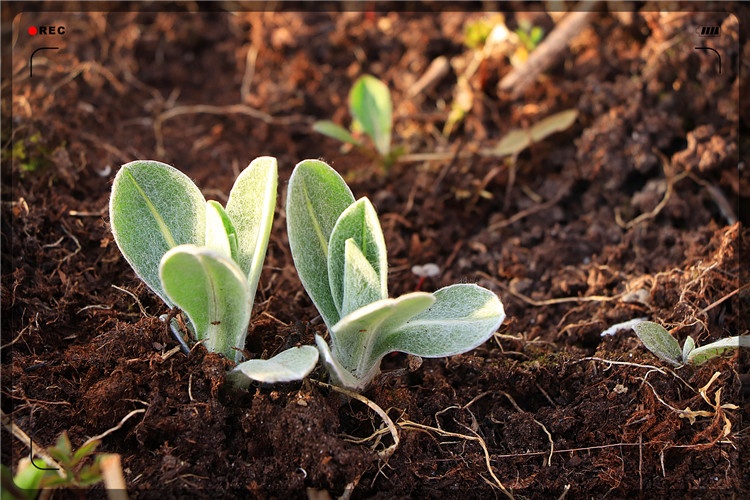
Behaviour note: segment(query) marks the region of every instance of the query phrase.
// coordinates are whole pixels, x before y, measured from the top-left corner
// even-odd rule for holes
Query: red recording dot
[[[36,35],[38,31],[36,27],[32,26],[28,28],[28,34],[32,36]]]

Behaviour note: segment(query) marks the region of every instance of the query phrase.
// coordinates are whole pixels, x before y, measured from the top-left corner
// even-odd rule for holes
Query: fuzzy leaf
[[[692,337],[688,336],[685,340],[683,345],[682,352],[682,361],[687,363],[690,354],[695,347],[695,343]]]
[[[228,258],[236,259],[237,245],[236,231],[231,220],[221,205],[217,201],[209,200],[206,206],[206,234],[205,247],[214,250]]]
[[[193,326],[198,340],[205,340],[206,347],[209,351],[222,353],[231,360],[239,361],[243,355],[238,349],[243,350],[251,312],[252,298],[247,280],[243,272],[234,261],[212,250],[192,245],[182,245],[169,251],[163,257],[160,268],[160,276],[166,292],[172,301],[186,313]]]
[[[332,344],[333,354],[340,364],[357,378],[363,378],[374,369],[376,375],[380,360],[370,354],[381,335],[399,327],[434,304],[436,298],[431,294],[424,292],[414,292],[402,296],[396,299],[383,299],[356,310],[343,318],[330,329]]]
[[[324,135],[331,137],[340,141],[358,146],[361,145],[360,141],[354,138],[348,130],[333,122],[328,120],[324,120],[320,121],[316,121],[313,125],[313,130]]]
[[[676,366],[681,366],[682,352],[676,339],[662,326],[656,323],[648,321],[644,321],[633,326],[634,331],[647,349],[664,361]]]
[[[243,362],[230,372],[233,379],[237,385],[244,386],[248,384],[249,380],[253,380],[264,383],[276,383],[300,380],[309,374],[315,366],[319,358],[318,350],[312,346],[302,346],[289,349],[267,360],[254,359]]]
[[[741,347],[750,348],[750,335],[743,335],[723,339],[692,350],[687,357],[686,362],[696,366],[701,364],[728,351]]]
[[[364,75],[357,80],[353,86],[349,95],[350,111],[365,133],[371,137],[380,156],[387,156],[390,150],[392,126],[392,103],[389,89],[383,82],[370,75]]]
[[[377,274],[355,242],[351,237],[346,242],[346,253],[343,288],[344,292],[341,315],[345,316],[350,313],[373,302],[388,297],[380,293],[379,278]]]
[[[123,255],[139,277],[170,306],[174,305],[162,287],[159,277],[159,265],[162,257],[169,249],[182,244],[203,245],[205,240],[206,202],[200,191],[187,176],[171,166],[155,161],[136,161],[123,165],[114,178],[109,208],[111,227],[115,241]]]
[[[322,362],[330,376],[333,384],[354,390],[361,391],[365,389],[368,382],[374,378],[379,372],[379,367],[375,366],[375,373],[369,377],[365,377],[361,380],[352,375],[338,360],[333,354],[325,340],[321,336],[316,334],[315,338]]]
[[[276,158],[271,157],[259,157],[254,160],[240,173],[231,190],[227,203],[226,212],[234,225],[237,237],[237,256],[236,260],[247,279],[251,298],[250,309],[254,298],[266,253],[275,210],[278,178]]]
[[[329,284],[328,269],[329,239],[337,220],[344,210],[354,202],[354,198],[349,188],[339,174],[324,162],[316,160],[304,160],[296,166],[289,180],[286,205],[287,229],[290,247],[295,266],[302,284],[324,320],[329,327],[337,322],[340,316],[332,296]]]
[[[495,333],[505,318],[504,308],[497,295],[489,290],[474,284],[457,284],[440,289],[434,293],[435,303],[428,309],[412,318],[399,328],[384,330],[371,352],[371,362],[378,362],[385,354],[395,351],[403,352],[423,357],[444,357],[466,352],[479,346]]]
[[[357,302],[364,305],[375,300],[388,298],[387,281],[387,262],[385,242],[375,209],[367,198],[362,198],[345,209],[338,219],[329,239],[328,275],[331,294],[340,318],[352,311],[352,304]],[[345,270],[354,271],[356,266],[359,275],[372,277],[365,267],[366,262],[371,267],[375,276],[374,282],[366,281],[356,286],[356,291],[345,290]],[[348,249],[346,243],[351,239],[365,259],[364,263],[360,262],[346,263],[347,256],[356,254]],[[373,299],[366,302],[364,298],[353,297],[358,293],[362,293]],[[374,288],[371,290],[364,290],[365,285]],[[348,302],[348,307],[344,307],[344,302]],[[357,285],[350,281],[351,285]]]

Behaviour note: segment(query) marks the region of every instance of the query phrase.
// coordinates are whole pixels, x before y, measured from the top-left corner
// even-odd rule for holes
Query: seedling
[[[386,167],[390,166],[402,152],[400,149],[392,149],[391,142],[393,123],[393,107],[390,92],[385,83],[370,75],[364,75],[355,82],[349,94],[349,108],[353,119],[351,131],[329,120],[318,121],[314,123],[313,130],[343,142],[362,148],[365,144],[358,138],[362,133],[370,138],[381,160]]]
[[[66,431],[59,436],[55,446],[47,448],[47,454],[59,464],[60,468],[54,467],[41,459],[34,459],[33,463],[27,458],[20,460],[16,475],[11,478],[11,472],[6,466],[2,466],[3,484],[2,500],[20,499],[33,500],[42,489],[73,488],[85,488],[96,484],[102,481],[101,460],[108,454],[97,454],[94,458],[93,463],[86,463],[94,454],[96,447],[101,443],[97,440],[88,441],[77,450],[73,450]]]
[[[536,49],[544,36],[544,30],[542,27],[532,25],[530,21],[524,19],[519,22],[518,28],[515,31],[521,46],[516,50],[514,56],[522,61],[526,60],[531,52]]]
[[[499,157],[510,156],[516,156],[532,145],[540,142],[554,134],[566,130],[575,123],[578,116],[578,111],[574,109],[569,109],[551,115],[542,119],[527,129],[514,129],[510,131],[497,143],[495,147],[484,151],[483,155]]]
[[[656,323],[648,321],[643,321],[631,326],[647,349],[661,359],[675,366],[686,364],[697,366],[728,351],[743,347],[750,347],[750,335],[745,335],[725,338],[701,347],[696,348],[694,340],[688,335],[681,350],[676,339],[662,326]]]
[[[461,284],[445,287],[433,293],[413,292],[394,299],[388,297],[386,248],[383,234],[374,208],[368,198],[355,200],[349,188],[339,174],[322,161],[306,160],[296,166],[289,181],[286,206],[288,235],[293,259],[301,281],[329,330],[331,341],[330,347],[323,338],[316,334],[316,342],[324,363],[334,383],[358,391],[365,390],[379,373],[381,359],[388,353],[397,351],[423,357],[444,357],[469,351],[486,341],[497,329],[505,318],[502,303],[493,292],[473,284]]]
[[[202,341],[209,351],[218,352],[237,362],[241,360],[252,308],[272,225],[277,190],[277,165],[275,157],[259,157],[240,174],[231,190],[226,209],[215,201],[206,201],[200,191],[188,177],[173,167],[156,161],[135,161],[122,166],[114,180],[110,202],[110,217],[113,236],[120,250],[137,275],[170,307],[178,306],[187,316],[190,330],[197,341]],[[317,363],[317,352],[312,348],[303,349],[305,363],[297,364],[296,378],[303,378]],[[263,381],[267,373],[257,365],[263,363],[256,359],[255,369],[245,373]]]

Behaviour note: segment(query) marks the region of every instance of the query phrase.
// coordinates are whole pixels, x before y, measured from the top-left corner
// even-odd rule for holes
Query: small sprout
[[[549,116],[532,125],[528,130],[524,129],[515,129],[510,131],[498,142],[496,146],[488,151],[488,155],[500,157],[517,155],[530,146],[543,140],[552,134],[566,130],[575,123],[578,116],[578,111],[574,109],[569,109]]]
[[[102,481],[102,475],[101,462],[111,454],[94,454],[96,447],[101,443],[97,440],[88,441],[78,449],[74,451],[66,432],[62,432],[54,446],[47,448],[47,455],[57,462],[49,464],[39,458],[33,459],[33,463],[28,457],[19,461],[16,474],[11,479],[11,472],[6,466],[2,465],[3,487],[2,500],[11,499],[35,499],[41,489],[82,488],[92,486]]]
[[[675,366],[686,364],[697,366],[728,351],[742,347],[750,347],[750,335],[737,336],[723,339],[695,349],[695,343],[691,337],[687,337],[682,349],[680,349],[678,342],[664,327],[656,323],[648,321],[640,321],[632,327],[645,347],[661,359]]]
[[[539,26],[533,26],[529,21],[524,19],[519,22],[519,26],[514,32],[518,40],[518,44],[514,52],[511,56],[511,62],[514,66],[518,67],[525,63],[529,55],[539,44],[544,36],[544,30]]]
[[[441,271],[438,265],[434,263],[429,263],[422,265],[414,265],[411,269],[412,273],[422,278],[435,277],[439,275]]]
[[[440,273],[440,269],[438,265],[433,263],[428,263],[424,265],[416,265],[411,268],[412,273],[418,276],[419,280],[417,285],[415,291],[419,291],[427,278],[432,277],[437,277]]]
[[[464,44],[470,49],[481,49],[485,44],[492,43],[499,43],[504,41],[508,38],[509,32],[506,26],[504,16],[499,13],[488,17],[469,22],[464,26]]]
[[[374,208],[367,198],[355,199],[342,177],[325,163],[317,160],[305,160],[297,165],[289,181],[287,199],[287,227],[292,255],[301,281],[327,326],[331,337],[331,346],[320,336],[316,336],[317,346],[334,383],[359,391],[365,390],[379,373],[381,360],[388,353],[398,351],[422,357],[443,357],[466,352],[485,342],[496,330],[505,318],[503,307],[498,297],[491,291],[473,284],[462,284],[445,287],[434,293],[413,292],[394,299],[388,297],[386,248],[383,234]]]
[[[218,352],[237,362],[241,360],[255,295],[269,239],[275,207],[277,183],[277,165],[275,157],[261,157],[253,161],[236,179],[225,208],[215,201],[206,201],[200,191],[187,176],[171,166],[156,161],[135,161],[122,166],[114,180],[110,202],[110,219],[114,238],[123,255],[139,277],[170,307],[177,306],[188,316],[189,328],[197,341],[202,341],[210,351]],[[311,370],[304,364],[297,372],[299,380]]]
[[[393,107],[389,89],[383,82],[371,75],[363,75],[355,82],[349,94],[349,108],[353,119],[351,131],[329,120],[316,121],[312,126],[315,131],[343,142],[359,147],[363,147],[363,143],[357,138],[362,133],[366,134],[371,140],[381,160],[386,167],[390,166],[401,153],[400,149],[392,149],[391,144],[393,121]]]

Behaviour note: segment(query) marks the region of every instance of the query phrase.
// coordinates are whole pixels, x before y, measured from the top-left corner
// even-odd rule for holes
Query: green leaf
[[[686,362],[698,366],[713,358],[719,356],[727,351],[736,349],[740,347],[750,348],[750,335],[743,335],[723,339],[692,350],[687,357]]]
[[[231,220],[221,205],[215,201],[211,200],[207,202],[206,211],[206,234],[205,247],[213,250],[229,258],[235,259],[237,251],[237,242],[236,231]]]
[[[373,368],[374,373],[368,374],[361,380],[352,375],[347,368],[344,367],[333,354],[325,340],[321,336],[316,334],[315,338],[322,362],[331,378],[331,383],[357,391],[363,391],[371,380],[379,373],[379,365]]]
[[[378,275],[375,270],[357,245],[353,238],[346,240],[344,279],[343,278],[343,300],[340,312],[341,316],[345,316],[350,313],[375,301],[387,298],[387,293],[382,295]]]
[[[333,122],[328,120],[324,120],[320,121],[316,121],[313,125],[313,130],[319,133],[346,143],[352,144],[356,146],[361,146],[361,142],[354,138],[348,130]]]
[[[170,249],[181,244],[203,245],[205,240],[206,202],[200,191],[187,176],[171,166],[155,161],[135,161],[123,165],[114,178],[109,208],[111,228],[116,243],[127,261],[142,280],[171,307],[173,304],[162,287],[159,277],[159,264],[163,255]]]
[[[388,298],[387,279],[387,261],[385,240],[374,208],[368,198],[362,198],[348,207],[339,217],[329,238],[328,275],[331,294],[340,318],[352,311],[352,304],[358,302],[363,305],[371,301]],[[362,262],[345,263],[348,255],[355,255],[354,250],[346,249],[346,242],[351,238],[375,274],[375,282],[365,281],[356,287],[358,292],[345,290],[345,269],[359,274],[363,277],[371,275]],[[367,297],[375,297],[366,303],[363,298],[352,297],[356,293],[365,293]],[[373,287],[373,290],[364,290],[365,285]],[[344,307],[346,301],[349,305]]]
[[[236,385],[245,386],[252,380],[264,383],[274,383],[289,382],[303,379],[314,369],[319,357],[318,350],[312,346],[302,346],[289,349],[267,360],[249,360],[239,364],[230,374]]]
[[[238,176],[230,193],[227,204],[226,211],[235,227],[237,236],[237,262],[247,278],[251,297],[250,308],[254,298],[266,253],[274,216],[277,192],[278,172],[276,159],[272,157],[259,157],[252,161],[246,169]]]
[[[94,452],[100,443],[99,439],[83,444],[73,455],[73,462],[77,463],[94,453]]]
[[[681,360],[682,352],[676,339],[662,326],[656,323],[648,321],[644,321],[637,324],[632,327],[646,348],[662,360],[679,367],[682,363]]]
[[[63,431],[61,435],[58,438],[54,447],[48,448],[49,455],[55,460],[59,462],[64,466],[71,462],[73,453],[71,443],[66,431]]]
[[[384,330],[372,350],[370,363],[378,361],[386,354],[395,351],[403,352],[423,357],[444,357],[466,352],[479,346],[494,334],[505,319],[504,307],[496,294],[485,288],[472,284],[457,284],[442,288],[434,293],[435,303],[423,312],[413,317],[399,328]]]
[[[357,80],[353,86],[349,95],[350,111],[355,120],[359,123],[365,133],[371,137],[380,156],[387,156],[390,150],[392,126],[392,103],[389,89],[383,82],[370,75],[364,75]]]
[[[194,245],[182,245],[171,250],[163,257],[160,268],[160,276],[166,292],[172,301],[186,313],[193,326],[198,340],[205,340],[206,347],[209,351],[222,353],[227,357],[236,361],[241,359],[248,327],[251,313],[252,297],[247,280],[243,272],[235,262],[212,250]]]
[[[692,351],[695,347],[695,343],[692,337],[688,336],[685,340],[683,345],[682,352],[682,360],[684,363],[688,363],[689,356]]]
[[[532,126],[530,130],[531,139],[534,144],[540,142],[552,134],[566,130],[575,122],[578,116],[578,112],[575,108],[559,112],[544,118]]]
[[[47,471],[40,469],[50,468],[42,459],[34,459],[35,467],[28,457],[24,457],[19,462],[16,475],[13,477],[10,469],[2,464],[2,500],[32,499],[36,498],[43,479]]]
[[[330,329],[333,356],[337,359],[339,363],[357,379],[363,379],[362,386],[366,386],[369,382],[368,376],[378,373],[379,365],[379,360],[378,356],[373,357],[371,353],[381,335],[399,327],[418,314],[430,307],[435,302],[435,298],[432,294],[424,292],[414,292],[402,296],[396,299],[385,299],[374,302],[356,310],[343,318]]]
[[[296,166],[289,180],[286,205],[287,227],[290,248],[296,269],[305,289],[326,323],[329,327],[337,322],[340,316],[331,294],[328,273],[328,245],[331,234],[338,218],[344,210],[354,202],[354,197],[342,177],[326,163],[316,160],[304,160]]]
[[[540,142],[554,133],[566,130],[574,123],[578,116],[578,111],[575,109],[569,109],[549,116],[541,120],[527,129],[514,129],[510,131],[499,141],[495,147],[490,150],[492,155],[498,157],[514,155],[520,153],[532,144]]]
[[[102,481],[102,473],[100,467],[100,454],[94,464],[83,467],[77,476],[77,484],[82,487],[92,486]]]

